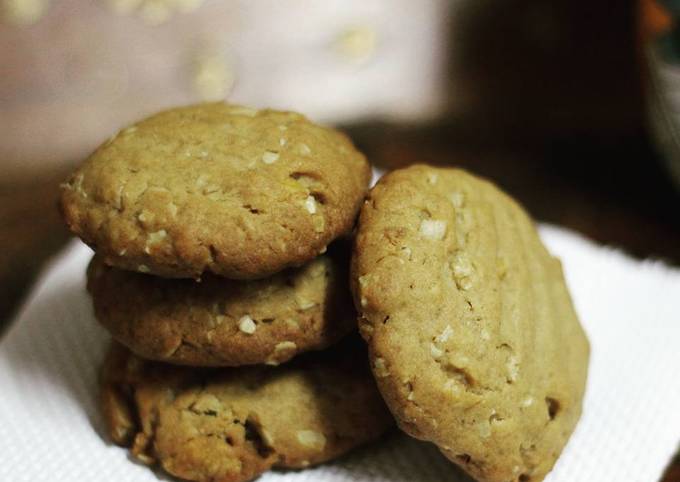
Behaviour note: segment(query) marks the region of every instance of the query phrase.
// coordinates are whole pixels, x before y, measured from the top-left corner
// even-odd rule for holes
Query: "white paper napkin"
[[[656,262],[637,262],[612,249],[597,246],[567,231],[543,226],[541,233],[551,251],[562,258],[575,303],[593,348],[583,418],[548,480],[552,482],[652,482],[659,479],[680,442],[680,272]],[[53,482],[79,481],[144,482],[167,478],[131,461],[126,450],[112,445],[106,440],[97,402],[97,375],[108,338],[95,322],[84,284],[84,271],[92,251],[75,241],[51,263],[5,336],[0,341],[0,481]],[[273,472],[263,476],[260,482],[347,481],[441,482],[466,480],[432,446],[395,434],[372,446],[357,451],[335,463],[299,472]]]

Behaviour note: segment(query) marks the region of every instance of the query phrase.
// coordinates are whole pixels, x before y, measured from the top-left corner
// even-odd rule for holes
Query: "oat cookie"
[[[328,252],[299,268],[292,268],[262,280],[238,281],[207,275],[199,282],[189,279],[167,279],[107,267],[98,256],[94,257],[88,269],[88,288],[92,296],[96,317],[117,340],[144,358],[194,366],[233,366],[262,363],[275,364],[284,362],[301,352],[326,348],[356,327],[356,316],[347,285],[348,254],[342,245],[333,244]]]
[[[236,279],[262,278],[291,266],[298,266],[314,258],[335,238],[351,229],[370,178],[370,168],[365,158],[342,133],[313,124],[300,114],[267,110],[259,111],[223,103],[208,103],[164,111],[123,130],[96,150],[62,187],[61,209],[71,230],[97,251],[110,266],[168,277],[200,277],[205,271]]]
[[[276,367],[263,366],[213,369],[194,369],[141,360],[120,345],[115,345],[109,355],[102,374],[102,408],[112,439],[118,444],[129,447],[136,458],[150,465],[158,464],[172,475],[192,481],[237,482],[250,480],[270,468],[302,468],[335,458],[358,446],[376,438],[393,423],[369,373],[364,353],[342,343],[340,349],[303,356],[290,363]]]
[[[353,261],[353,289],[360,314],[360,330],[369,345],[372,369],[384,398],[403,430],[420,439],[431,441],[449,458],[481,482],[540,481],[551,470],[580,416],[590,348],[572,305],[559,262],[546,251],[528,215],[513,200],[490,183],[457,169],[434,168],[420,165],[387,174],[372,191],[361,212]]]

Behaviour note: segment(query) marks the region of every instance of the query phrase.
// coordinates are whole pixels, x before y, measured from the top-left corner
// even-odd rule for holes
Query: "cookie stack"
[[[372,173],[365,158],[342,133],[313,124],[301,115],[213,103],[168,110],[128,127],[102,145],[63,185],[61,207],[69,228],[96,251],[86,274],[96,316],[116,341],[104,366],[102,406],[114,441],[129,447],[142,462],[161,465],[168,473],[190,480],[247,481],[272,467],[300,468],[326,461],[380,435],[392,423],[355,339],[338,342],[357,327],[348,285],[349,246],[343,238],[352,230]]]
[[[448,459],[482,482],[538,482],[551,470],[580,417],[589,357],[588,342],[575,313],[559,262],[546,251],[530,218],[517,203],[491,183],[457,169],[414,166],[389,173],[367,194],[370,169],[365,159],[341,133],[315,125],[298,114],[207,104],[163,112],[124,130],[99,148],[63,187],[62,206],[67,224],[96,251],[87,274],[97,319],[117,340],[105,364],[102,380],[103,409],[113,438],[142,460],[190,481],[244,482],[273,467],[301,468],[326,461],[379,436],[394,420],[406,434],[435,444]],[[351,231],[361,207],[351,255],[343,236]],[[357,321],[369,352],[351,336]]]

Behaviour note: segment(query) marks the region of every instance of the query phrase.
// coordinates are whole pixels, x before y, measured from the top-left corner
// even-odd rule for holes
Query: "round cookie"
[[[360,314],[360,331],[368,343],[372,368],[382,394],[401,428],[412,436],[435,443],[443,453],[479,481],[540,481],[550,471],[580,417],[590,348],[572,305],[559,262],[546,251],[528,215],[509,197],[492,184],[457,169],[436,168],[419,165],[393,172],[378,181],[361,211],[352,266],[353,291]]]
[[[100,254],[106,264],[124,269],[168,277],[200,277],[205,271],[235,279],[253,279],[266,277],[287,267],[298,266],[314,258],[334,239],[351,229],[370,180],[370,168],[365,158],[344,134],[314,124],[300,114],[267,110],[259,111],[223,103],[208,103],[164,111],[123,130],[96,150],[62,186],[61,209],[69,228]]]
[[[233,366],[262,363],[275,364],[284,362],[301,352],[324,349],[337,341],[356,327],[356,316],[347,285],[348,256],[342,245],[333,244],[328,252],[299,268],[287,270],[262,280],[238,281],[207,275],[199,282],[188,279],[166,279],[107,267],[99,256],[94,257],[88,269],[88,289],[92,296],[96,318],[120,342],[143,358],[193,366]]]
[[[271,468],[302,468],[330,460],[379,436],[394,423],[370,376],[364,352],[343,342],[337,350],[303,356],[288,364],[277,367],[262,366],[213,369],[194,369],[141,360],[121,346],[115,345],[107,358],[102,375],[102,408],[112,439],[118,444],[129,447],[136,458],[149,465],[159,464],[166,472],[183,479],[202,482],[238,482],[250,480]]]

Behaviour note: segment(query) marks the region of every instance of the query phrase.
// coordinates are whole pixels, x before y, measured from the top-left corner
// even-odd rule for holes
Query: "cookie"
[[[259,111],[223,103],[208,103],[164,111],[123,130],[96,150],[62,186],[61,209],[69,228],[100,254],[106,264],[124,269],[166,277],[198,278],[206,271],[237,280],[263,278],[291,266],[298,266],[314,258],[334,239],[351,229],[370,180],[370,168],[365,158],[344,134],[314,124],[300,114],[267,110]]]
[[[550,471],[580,417],[590,348],[572,305],[559,262],[546,251],[530,218],[518,204],[492,184],[460,170],[419,165],[393,172],[383,177],[369,195],[360,216],[352,266],[353,291],[360,314],[360,330],[369,347],[372,369],[382,394],[402,429],[416,438],[433,442],[450,459],[479,481],[540,481]]]
[[[332,245],[328,252],[301,267],[287,270],[262,280],[238,281],[207,275],[199,282],[188,279],[166,279],[108,267],[98,255],[94,257],[88,269],[88,289],[92,296],[96,319],[120,342],[144,358],[194,366],[233,366],[262,363],[275,364],[287,361],[298,353],[326,348],[356,327],[356,316],[347,285],[348,254],[342,246]]]
[[[169,474],[192,481],[229,482],[247,481],[272,468],[302,468],[328,461],[378,437],[394,423],[386,409],[368,369],[365,354],[343,342],[338,350],[303,356],[288,364],[277,367],[258,366],[237,368],[195,369],[142,360],[120,345],[115,345],[109,354],[102,375],[102,409],[112,439],[118,444],[129,447],[136,458],[149,465],[159,464]]]

